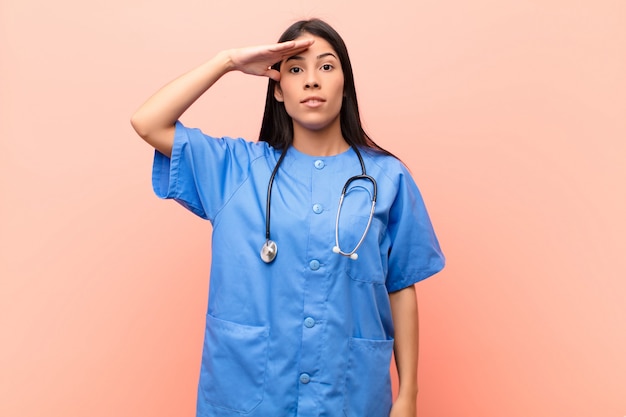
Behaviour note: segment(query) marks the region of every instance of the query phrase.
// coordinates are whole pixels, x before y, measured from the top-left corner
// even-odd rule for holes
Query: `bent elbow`
[[[141,138],[145,140],[145,138],[149,135],[149,131],[146,125],[143,121],[140,116],[139,117],[136,113],[131,116],[130,121],[131,126],[132,126],[135,131]]]
[[[137,134],[148,144],[163,154],[170,157],[173,145],[175,132],[175,125],[164,127],[159,127],[152,124],[143,119],[135,113],[130,120],[131,125]]]

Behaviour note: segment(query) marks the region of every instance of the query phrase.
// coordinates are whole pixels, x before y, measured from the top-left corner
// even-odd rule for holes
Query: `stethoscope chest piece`
[[[271,263],[276,258],[277,252],[277,246],[275,242],[271,240],[266,240],[261,249],[260,254],[261,259],[266,263]]]

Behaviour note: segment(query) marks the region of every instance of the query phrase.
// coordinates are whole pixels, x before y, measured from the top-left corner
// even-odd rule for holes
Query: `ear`
[[[282,90],[279,83],[277,82],[275,85],[274,91],[274,95],[275,99],[279,102],[284,102],[284,100]]]

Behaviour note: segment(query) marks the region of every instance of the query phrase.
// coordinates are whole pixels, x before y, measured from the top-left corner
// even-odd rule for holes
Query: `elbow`
[[[149,131],[146,125],[140,116],[136,113],[131,116],[130,121],[131,126],[132,126],[135,131],[140,137],[144,139],[149,135]]]
[[[139,113],[135,113],[130,119],[131,125],[135,131],[144,141],[163,154],[170,157],[173,145],[175,133],[175,125],[165,127],[161,127],[142,117]]]

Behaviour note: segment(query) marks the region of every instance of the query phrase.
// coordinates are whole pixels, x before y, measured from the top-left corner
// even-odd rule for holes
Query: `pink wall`
[[[443,273],[418,285],[421,310],[420,417],[615,416],[626,416],[626,163],[626,4],[622,1],[429,1],[339,2],[335,0],[248,2],[103,0],[3,0],[0,4],[0,195],[0,416],[13,417],[188,416],[193,414],[208,282],[210,226],[174,204],[156,200],[150,188],[151,151],[132,132],[128,120],[135,108],[159,86],[223,48],[273,41],[287,25],[300,16],[320,16],[337,26],[351,50],[366,127],[377,141],[402,157],[420,184],[450,264]],[[183,119],[211,133],[256,137],[266,81],[231,73]]]

